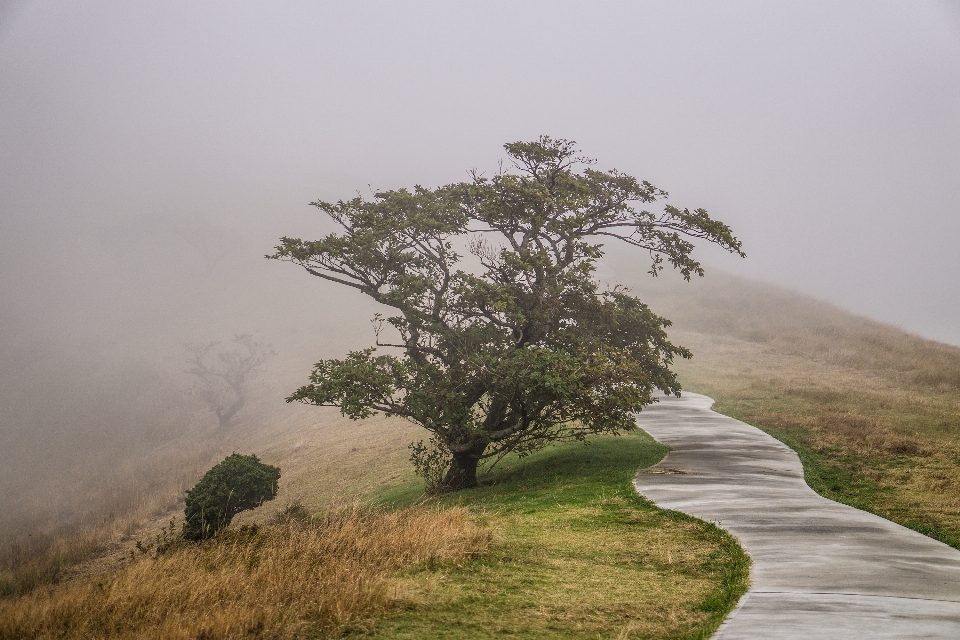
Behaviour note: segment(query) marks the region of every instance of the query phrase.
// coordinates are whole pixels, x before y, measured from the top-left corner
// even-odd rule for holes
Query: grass
[[[181,543],[152,558],[147,555],[135,557],[121,569],[99,579],[79,580],[39,589],[21,598],[0,601],[0,638],[233,638],[246,636],[275,638],[330,637],[370,625],[369,617],[390,600],[389,575],[400,568],[445,566],[462,562],[472,554],[482,553],[490,540],[489,528],[475,524],[464,508],[429,509],[417,508],[391,512],[353,506],[310,519],[301,508],[292,509],[264,526],[226,530],[212,540],[200,545]]]
[[[398,587],[396,606],[378,623],[374,638],[489,638],[507,636],[517,638],[708,638],[746,589],[749,561],[733,538],[709,523],[657,508],[637,495],[630,483],[637,469],[657,462],[667,450],[643,433],[619,438],[598,438],[589,445],[568,445],[552,448],[523,460],[511,460],[486,486],[438,499],[438,504],[463,506],[494,524],[496,534],[487,553],[452,570],[429,574],[409,573]],[[400,506],[412,502],[418,493],[409,486],[380,495],[386,502]]]
[[[746,589],[748,561],[736,541],[713,525],[654,507],[635,494],[630,483],[637,468],[657,462],[666,449],[639,432],[620,438],[599,438],[588,446],[574,444],[555,447],[525,459],[504,461],[484,487],[426,501],[417,482],[407,480],[382,487],[376,497],[381,506],[326,509],[319,517],[307,518],[303,508],[278,512],[258,525],[235,525],[204,545],[174,544],[162,553],[138,553],[111,571],[36,588],[27,595],[0,600],[0,638],[201,638],[263,637],[478,638],[508,635],[519,638],[706,638]]]
[[[66,493],[76,499],[79,516],[60,523],[52,522],[50,517],[25,519],[13,526],[0,527],[0,598],[25,594],[42,585],[56,583],[75,574],[108,569],[124,558],[139,538],[152,538],[173,515],[182,513],[184,490],[194,484],[204,472],[232,451],[255,451],[267,462],[281,466],[285,502],[301,502],[314,513],[334,503],[364,495],[387,483],[398,481],[408,469],[406,445],[412,437],[413,425],[379,419],[355,423],[328,411],[312,411],[306,407],[283,407],[270,422],[250,434],[239,430],[218,439],[218,434],[195,438],[178,447],[155,453],[152,458],[116,461],[95,487],[84,486],[85,492]],[[236,519],[238,526],[274,515],[282,506],[278,503],[268,503],[255,518],[244,514]],[[380,473],[371,473],[370,460],[378,460]]]
[[[93,491],[76,497],[83,504],[76,507],[86,515],[61,522],[51,522],[51,518],[31,518],[0,529],[0,598],[24,594],[39,586],[56,582],[65,577],[79,564],[96,558],[122,541],[132,542],[135,534],[149,520],[182,506],[183,488],[194,481],[198,470],[213,464],[216,448],[209,445],[198,447],[186,455],[182,452],[157,456],[138,465],[130,463],[116,466],[104,475],[102,495]],[[115,487],[105,487],[111,479]]]

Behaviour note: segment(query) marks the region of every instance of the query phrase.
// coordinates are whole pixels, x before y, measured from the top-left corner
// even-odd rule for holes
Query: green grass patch
[[[376,623],[373,637],[382,638],[705,638],[710,636],[747,588],[749,560],[733,538],[713,525],[675,512],[661,510],[636,494],[631,483],[637,469],[657,463],[668,450],[643,432],[620,437],[596,438],[589,445],[569,444],[552,447],[527,458],[504,460],[479,488],[433,499],[436,503],[464,505],[495,528],[495,538],[487,554],[452,567],[422,567],[398,577],[392,609]],[[399,508],[421,500],[420,487],[409,484],[380,493],[378,500]]]

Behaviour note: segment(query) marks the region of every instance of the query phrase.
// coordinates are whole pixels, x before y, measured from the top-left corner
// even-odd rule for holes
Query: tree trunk
[[[456,491],[478,486],[477,473],[477,468],[486,445],[476,445],[471,449],[465,452],[453,454],[453,459],[440,487],[444,491]]]
[[[245,397],[240,397],[224,411],[219,406],[216,410],[216,414],[219,420],[219,424],[220,428],[224,428],[228,426],[231,419],[245,404]]]

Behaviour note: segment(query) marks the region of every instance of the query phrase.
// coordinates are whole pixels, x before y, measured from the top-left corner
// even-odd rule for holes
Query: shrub
[[[255,455],[246,456],[234,453],[208,471],[195,487],[187,491],[183,537],[190,540],[201,540],[209,538],[228,525],[237,513],[254,508],[276,496],[280,474],[279,468],[261,463]]]

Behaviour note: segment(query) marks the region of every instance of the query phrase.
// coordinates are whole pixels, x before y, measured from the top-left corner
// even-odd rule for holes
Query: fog
[[[262,259],[281,235],[317,237],[331,229],[307,203],[416,184],[435,186],[465,179],[467,168],[495,171],[505,142],[547,135],[577,140],[585,154],[668,190],[675,205],[704,208],[733,227],[749,257],[743,261],[706,248],[701,255],[709,269],[768,280],[936,340],[960,345],[960,4],[941,2],[476,2],[179,3],[167,2],[8,2],[0,7],[0,346],[4,479],[49,461],[26,436],[63,431],[78,398],[95,403],[87,388],[114,388],[99,404],[130,396],[125,385],[142,378],[155,396],[129,402],[160,403],[169,411],[154,430],[172,437],[203,414],[194,403],[171,409],[185,384],[183,344],[255,332],[278,349],[270,390],[276,401],[305,375],[311,362],[363,344],[365,303],[292,267]],[[97,424],[126,421],[122,407]]]

